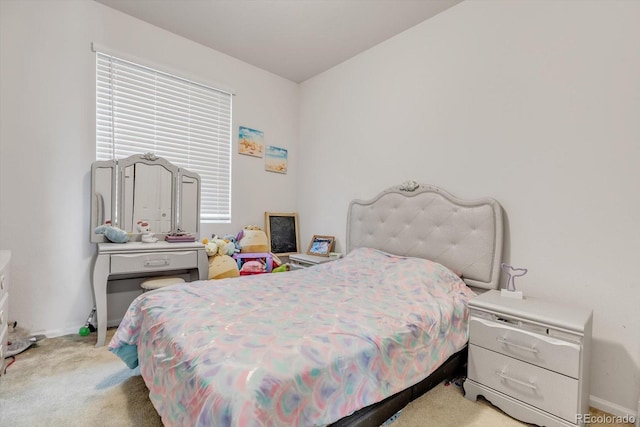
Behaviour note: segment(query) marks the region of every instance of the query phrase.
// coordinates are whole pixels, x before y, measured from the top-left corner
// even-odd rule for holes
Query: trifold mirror
[[[93,233],[96,227],[109,223],[129,233],[131,242],[140,240],[140,235],[135,227],[139,221],[145,221],[149,223],[152,232],[159,238],[169,233],[180,231],[192,234],[199,238],[200,218],[200,178],[198,174],[176,166],[163,158],[148,153],[117,160],[97,161],[92,164],[91,205],[91,242],[107,242],[103,234]]]

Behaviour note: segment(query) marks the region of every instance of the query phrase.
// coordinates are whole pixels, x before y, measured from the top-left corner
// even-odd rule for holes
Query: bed
[[[498,289],[502,244],[502,209],[494,199],[463,201],[438,188],[409,182],[386,190],[371,200],[353,200],[349,206],[347,221],[347,254],[343,259],[292,272],[188,283],[146,293],[133,301],[108,347],[132,368],[138,366],[149,391],[151,400],[166,426],[272,426],[289,425],[378,426],[407,403],[452,374],[464,363],[468,335],[466,302],[474,295],[474,289]]]

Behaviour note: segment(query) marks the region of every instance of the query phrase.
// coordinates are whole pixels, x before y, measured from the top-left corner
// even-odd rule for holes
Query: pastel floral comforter
[[[108,347],[132,367],[139,363],[141,373],[150,391],[150,398],[166,426],[307,426],[326,425],[398,392],[424,379],[451,355],[464,347],[468,339],[466,302],[474,294],[454,273],[439,264],[427,260],[393,256],[373,249],[362,248],[353,251],[343,259],[301,270],[228,279],[187,283],[145,293],[133,301]]]

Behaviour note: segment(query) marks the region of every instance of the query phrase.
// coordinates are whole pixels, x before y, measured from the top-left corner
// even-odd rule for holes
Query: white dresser
[[[465,398],[475,401],[480,394],[508,414],[522,421],[543,426],[569,426],[584,425],[579,414],[589,414],[589,382],[592,318],[592,310],[563,305],[530,297],[519,299],[502,297],[499,291],[489,291],[469,301],[470,316],[468,377],[464,384]]]
[[[8,293],[10,269],[10,264],[11,252],[7,250],[2,250],[0,253],[0,376],[2,376],[4,369],[1,369],[3,365],[5,355],[7,350],[8,330]]]

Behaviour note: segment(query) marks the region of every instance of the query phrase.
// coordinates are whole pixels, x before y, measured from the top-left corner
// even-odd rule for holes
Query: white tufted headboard
[[[371,247],[397,255],[424,258],[437,262],[462,275],[463,279],[468,286],[485,289],[498,289],[503,245],[503,231],[502,208],[496,200],[490,198],[468,201],[458,199],[445,191],[433,186],[421,185],[410,181],[405,184],[387,189],[371,200],[353,200],[349,206],[347,222],[347,252],[359,247]]]

